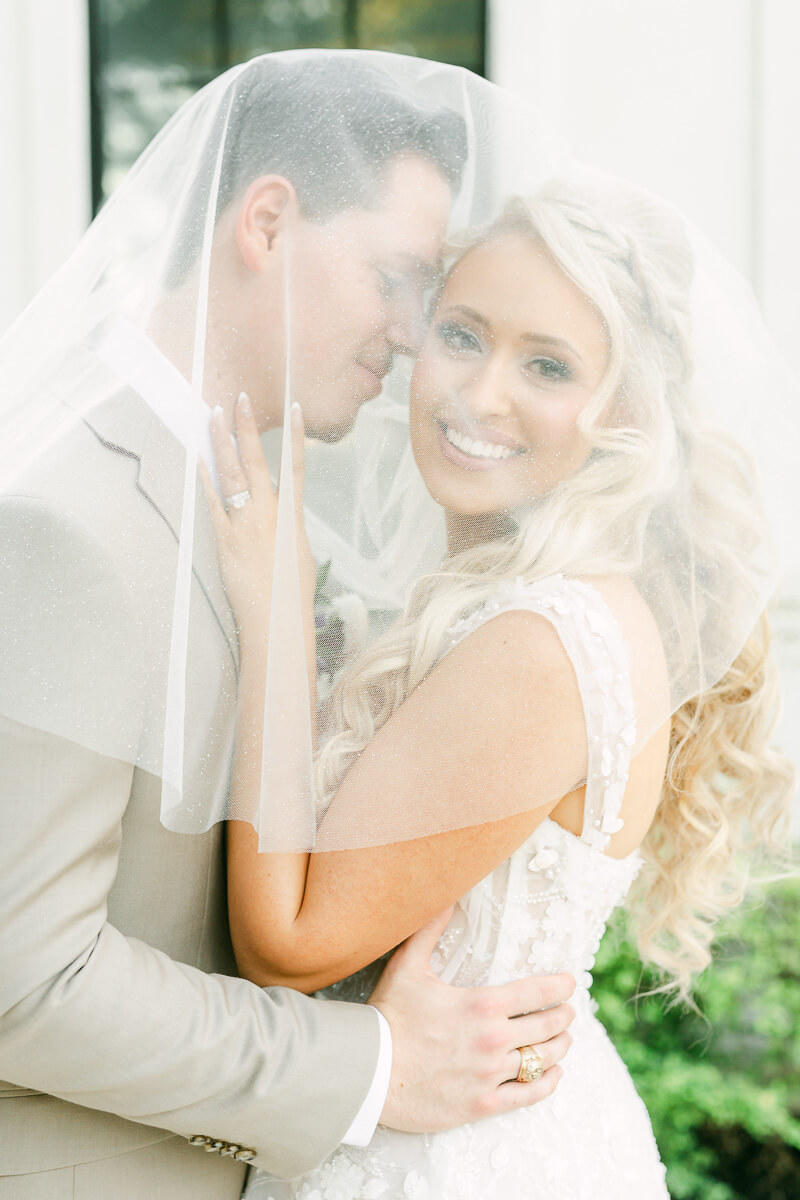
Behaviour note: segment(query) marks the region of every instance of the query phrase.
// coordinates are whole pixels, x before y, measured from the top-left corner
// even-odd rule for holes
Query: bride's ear
[[[279,240],[298,213],[298,202],[294,187],[285,177],[274,175],[265,175],[254,180],[249,186],[241,202],[235,229],[236,242],[245,266],[255,272],[262,273],[268,269],[273,261]]]

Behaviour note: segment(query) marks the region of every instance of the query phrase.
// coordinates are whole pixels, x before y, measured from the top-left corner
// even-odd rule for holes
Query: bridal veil
[[[22,544],[13,552],[14,574],[0,582],[8,618],[0,647],[0,712],[161,777],[163,825],[194,834],[223,819],[245,819],[258,828],[262,849],[314,849],[321,812],[314,780],[312,703],[307,690],[291,489],[291,403],[303,404],[307,433],[306,525],[319,568],[317,607],[321,692],[334,687],[349,662],[387,630],[419,580],[440,571],[445,554],[445,518],[417,473],[409,441],[408,377],[444,278],[460,256],[501,229],[524,229],[556,247],[578,242],[599,264],[586,275],[599,311],[622,279],[639,308],[619,308],[603,395],[585,419],[592,450],[583,468],[548,495],[508,514],[510,537],[540,519],[574,531],[498,568],[533,579],[555,572],[589,577],[620,574],[633,581],[658,628],[657,652],[630,636],[639,747],[686,700],[716,683],[734,660],[796,550],[791,518],[797,513],[798,382],[783,368],[744,282],[678,213],[638,189],[576,163],[534,109],[463,69],[396,55],[345,51],[294,51],[257,58],[220,76],[183,107],[139,159],[74,252],[0,342],[0,486],[4,503],[24,495],[32,473],[55,472],[100,513],[117,501],[102,479],[69,472],[70,432],[85,422],[113,443],[113,412],[146,411],[151,464],[172,523],[172,557],[165,562],[150,555],[152,497],[119,533],[154,599],[147,607],[116,580],[114,621],[92,605],[104,570],[88,543],[79,562],[60,563],[57,522],[53,525],[52,576],[43,588]],[[262,790],[254,811],[230,811],[227,789],[204,770],[204,744],[233,745],[235,702],[224,713],[193,670],[197,641],[206,637],[204,598],[219,592],[198,461],[213,469],[207,421],[222,369],[228,389],[253,385],[237,358],[258,353],[245,339],[235,311],[220,309],[221,281],[247,274],[236,260],[236,213],[255,179],[287,178],[296,192],[300,218],[323,234],[338,214],[379,209],[386,166],[404,155],[423,160],[444,180],[450,213],[425,271],[372,254],[377,307],[394,305],[412,330],[404,351],[361,362],[353,383],[352,429],[337,417],[336,356],[316,353],[356,303],[345,244],[340,282],[313,325],[299,302],[298,259],[286,238],[279,300],[264,317],[264,339],[275,347],[264,384],[278,397],[286,419],[263,438],[275,477],[283,477],[270,628]],[[435,817],[410,805],[389,836],[411,837],[508,815],[497,796]],[[333,806],[326,815],[328,845],[354,846],[378,839]],[[25,638],[30,604],[53,610],[45,673]],[[664,656],[669,688],[649,690],[653,653]],[[479,577],[463,590],[462,619],[483,600]],[[236,637],[223,601],[214,607],[236,659]],[[553,800],[531,778],[531,806]],[[615,616],[625,636],[630,620],[622,601]],[[81,652],[64,654],[65,629]]]

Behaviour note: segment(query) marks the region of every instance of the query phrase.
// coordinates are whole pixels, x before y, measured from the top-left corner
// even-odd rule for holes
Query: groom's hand
[[[576,986],[571,975],[529,978],[494,987],[464,988],[443,984],[431,969],[430,956],[449,918],[449,911],[419,931],[395,952],[369,1002],[381,1011],[391,1027],[393,1047],[392,1077],[380,1122],[395,1129],[412,1132],[434,1132],[535,1103],[553,1092],[561,1076],[560,1062],[572,1042],[567,1029],[575,1012],[566,1002]],[[518,1046],[533,1045],[541,1056],[546,1070],[539,1080],[530,1084],[515,1082],[522,1061]]]

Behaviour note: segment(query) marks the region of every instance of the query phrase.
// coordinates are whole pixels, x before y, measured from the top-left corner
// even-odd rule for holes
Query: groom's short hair
[[[216,211],[217,218],[260,175],[275,174],[285,176],[295,188],[301,213],[310,220],[324,221],[349,208],[368,207],[379,199],[382,178],[390,162],[404,153],[426,158],[436,166],[455,191],[459,185],[467,153],[465,122],[457,112],[418,101],[374,61],[322,53],[285,58],[265,57],[253,61],[236,79],[232,105],[220,104],[216,133],[224,138]],[[182,234],[175,248],[167,283],[177,286],[199,254],[205,214],[216,155],[211,155],[191,186]]]
[[[466,138],[463,118],[452,110],[432,107],[403,92],[397,82],[373,61],[322,54],[285,61],[258,59],[240,79],[228,124],[219,195],[219,209],[261,174],[280,174],[293,182],[304,217],[323,221],[346,209],[370,205],[387,164],[399,154],[414,153],[435,163],[452,186],[458,185],[466,156]]]

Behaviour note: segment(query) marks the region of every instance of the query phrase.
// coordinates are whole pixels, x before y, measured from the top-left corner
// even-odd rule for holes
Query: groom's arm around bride
[[[154,775],[19,720],[0,721],[0,788],[5,824],[0,846],[2,921],[0,928],[0,1077],[9,1081],[0,1092],[0,1196],[24,1196],[25,1183],[48,1175],[47,1198],[59,1196],[55,1178],[93,1170],[105,1190],[135,1180],[138,1157],[163,1175],[165,1154],[176,1157],[182,1182],[168,1195],[236,1195],[247,1158],[287,1177],[312,1167],[341,1141],[371,1087],[379,1050],[378,1015],[370,1007],[315,1001],[287,989],[262,990],[234,976],[225,904],[221,826],[192,837],[168,832],[160,823],[160,782]],[[60,679],[68,696],[72,677],[107,682],[117,667],[120,689],[126,689],[120,644],[119,561],[110,552],[101,514],[64,516],[43,494],[2,503],[5,635],[18,649],[17,702]],[[436,1128],[472,1120],[499,1104],[528,1103],[551,1090],[555,1078],[515,1087],[516,1097],[499,1090],[516,1037],[510,1016],[564,999],[570,987],[534,979],[491,997],[438,983],[428,966],[430,931],[399,957],[379,999],[392,1027],[393,1074],[383,1121],[402,1128]],[[66,460],[72,468],[114,473],[114,528],[130,503],[150,513],[155,546],[165,524],[134,486],[139,465],[81,425]],[[210,605],[204,602],[207,644],[216,636],[216,653],[206,653],[203,669],[209,686],[221,690],[229,659]],[[211,1139],[224,1157],[187,1146],[194,1134]],[[55,487],[59,470],[48,470],[48,484]]]

